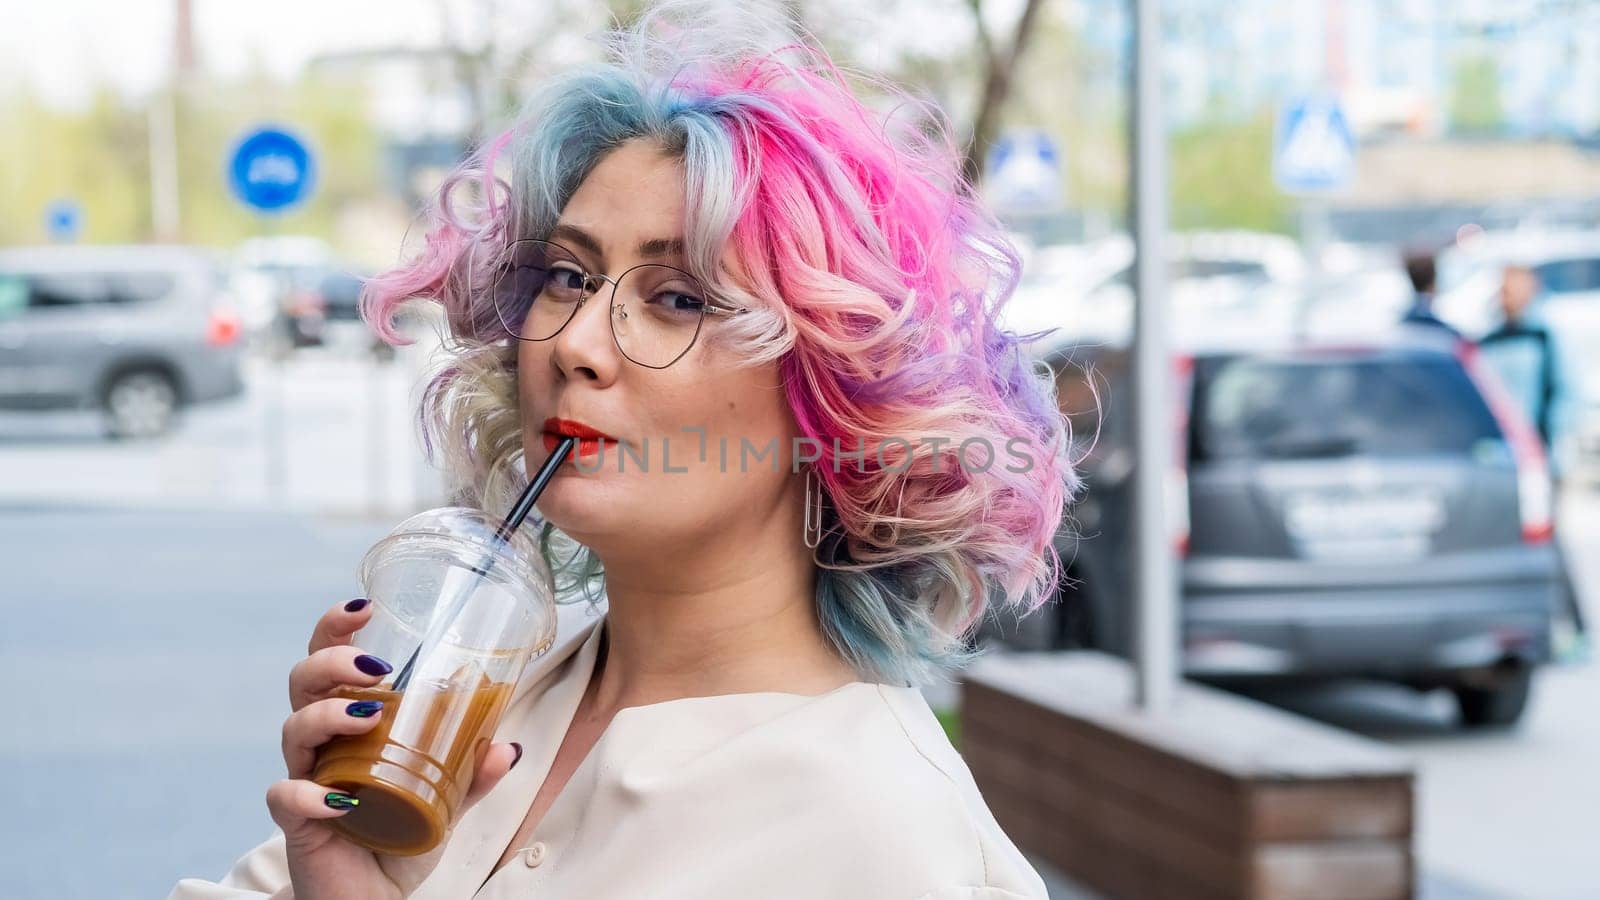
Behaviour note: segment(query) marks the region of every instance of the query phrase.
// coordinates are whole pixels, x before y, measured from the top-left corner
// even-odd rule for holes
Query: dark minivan
[[[1212,678],[1375,676],[1422,688],[1449,687],[1467,725],[1512,724],[1525,708],[1534,668],[1550,659],[1553,614],[1566,588],[1565,571],[1553,542],[1551,483],[1536,434],[1467,344],[1441,334],[1401,332],[1349,343],[1296,343],[1271,350],[1221,348],[1181,357],[1176,368],[1182,412],[1171,475],[1181,507],[1173,534],[1181,558],[1182,666],[1187,675]],[[1033,648],[1089,646],[1127,656],[1132,641],[1132,432],[1126,351],[1071,348],[1050,355],[1062,408],[1074,421],[1088,490],[1071,513],[1079,537],[1059,544],[1071,575],[1056,602],[1006,638]]]

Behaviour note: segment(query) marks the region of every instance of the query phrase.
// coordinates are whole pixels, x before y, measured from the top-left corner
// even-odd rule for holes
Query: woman
[[[993,318],[1018,278],[1018,258],[992,219],[968,195],[942,118],[906,123],[868,111],[818,49],[790,42],[748,13],[684,14],[674,5],[611,37],[609,63],[566,73],[533,98],[519,124],[444,187],[425,251],[369,288],[368,317],[390,342],[396,308],[417,297],[444,304],[458,353],[427,393],[423,412],[470,501],[501,510],[520,485],[502,473],[537,471],[561,433],[587,437],[539,499],[540,538],[565,592],[588,595],[591,608],[563,606],[558,646],[530,666],[473,783],[469,806],[440,848],[419,858],[381,857],[341,840],[325,824],[349,803],[306,778],[321,742],[374,727],[328,693],[336,685],[375,685],[392,666],[348,644],[371,611],[358,600],[328,612],[290,678],[294,711],[283,728],[288,777],[266,795],[280,834],[242,858],[220,884],[182,881],[173,897],[420,898],[1044,898],[1043,883],[991,817],[968,772],[916,687],[970,659],[968,638],[990,605],[1032,609],[1060,575],[1052,544],[1073,479],[1050,384]],[[478,187],[479,216],[462,217],[461,187]]]

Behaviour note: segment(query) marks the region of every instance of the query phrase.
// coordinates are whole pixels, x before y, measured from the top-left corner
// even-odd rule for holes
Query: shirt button
[[[527,867],[532,868],[539,866],[544,860],[546,856],[546,845],[542,842],[537,842],[525,849],[525,863]]]

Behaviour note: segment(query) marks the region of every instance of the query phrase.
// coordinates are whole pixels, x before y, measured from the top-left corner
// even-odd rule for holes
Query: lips
[[[617,444],[617,439],[580,422],[552,417],[543,422],[543,444],[547,452],[554,453],[562,437],[573,437],[579,439],[574,449],[578,456],[590,456],[598,454],[607,444],[613,445]]]

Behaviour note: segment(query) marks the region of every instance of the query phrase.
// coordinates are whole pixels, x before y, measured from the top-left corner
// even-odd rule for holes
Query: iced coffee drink
[[[555,622],[550,574],[529,539],[519,534],[498,543],[494,538],[495,523],[474,509],[450,508],[427,511],[404,522],[367,554],[360,575],[373,609],[372,619],[353,637],[354,646],[391,660],[411,663],[374,688],[340,688],[337,697],[383,702],[383,712],[370,732],[332,739],[319,749],[312,781],[358,798],[359,805],[328,823],[353,842],[382,853],[411,856],[437,847],[458,814],[474,773],[486,753],[526,662],[553,643]]]

